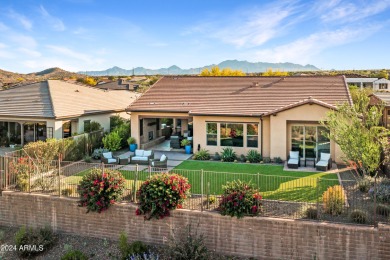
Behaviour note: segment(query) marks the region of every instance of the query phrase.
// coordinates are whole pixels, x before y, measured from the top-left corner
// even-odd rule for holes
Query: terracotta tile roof
[[[72,84],[64,81],[56,80],[49,80],[44,82],[34,83],[0,91],[0,117],[21,117],[44,118],[63,118],[72,117],[89,114],[114,112],[119,111],[124,111],[127,106],[136,100],[139,94],[128,91],[106,91],[92,87],[88,87],[83,85]]]
[[[256,116],[273,113],[275,111],[291,106],[299,102],[304,102],[311,97],[312,102],[316,102],[330,107],[334,107],[339,103],[347,102],[352,103],[349,91],[343,76],[339,76],[271,77],[201,77],[194,76],[190,77],[165,77],[161,79],[142,96],[138,100],[128,107],[128,111],[161,112],[186,112],[195,115],[223,115]]]
[[[382,101],[386,107],[390,106],[390,93],[388,92],[377,92],[375,93],[370,95],[370,104],[373,105],[379,105]]]

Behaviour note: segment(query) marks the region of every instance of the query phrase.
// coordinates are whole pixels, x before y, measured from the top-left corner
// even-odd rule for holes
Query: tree
[[[270,68],[265,71],[267,72],[262,73],[262,76],[287,76],[289,75],[288,72],[281,71],[279,70],[273,71],[272,68]]]
[[[354,104],[351,106],[346,103],[338,106],[336,110],[328,112],[326,118],[321,122],[325,127],[329,129],[329,137],[339,145],[345,156],[344,160],[357,166],[359,171],[363,174],[375,175],[382,164],[389,161],[388,157],[382,158],[382,153],[390,149],[387,137],[390,131],[380,125],[380,121],[384,105],[377,105],[371,106],[369,103],[370,99],[364,91],[356,91],[354,99]]]
[[[200,76],[245,76],[245,73],[241,70],[233,70],[230,68],[225,68],[221,70],[218,66],[215,66],[210,69],[212,70],[210,70],[206,68],[201,71]]]

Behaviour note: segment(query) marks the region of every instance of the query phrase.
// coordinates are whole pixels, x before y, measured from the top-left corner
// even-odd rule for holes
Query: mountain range
[[[270,68],[274,70],[289,71],[318,71],[319,69],[313,65],[303,65],[291,63],[283,63],[251,62],[245,61],[231,60],[227,60],[218,64],[214,64],[197,68],[183,69],[175,65],[166,68],[154,69],[150,69],[142,67],[138,67],[131,69],[125,69],[115,66],[106,70],[98,71],[81,71],[77,73],[93,76],[119,76],[142,75],[194,75],[200,74],[201,71],[206,68],[209,69],[212,67],[217,66],[221,69],[228,68],[235,70],[241,70],[246,73],[258,73],[263,72]]]

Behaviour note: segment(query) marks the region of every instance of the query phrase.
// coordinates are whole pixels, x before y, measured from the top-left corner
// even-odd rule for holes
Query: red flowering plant
[[[261,204],[262,197],[257,189],[250,183],[243,182],[239,180],[235,181],[229,182],[223,186],[223,194],[220,200],[219,209],[222,215],[228,215],[234,217],[240,218],[244,216],[256,216],[260,213],[262,202]]]
[[[136,211],[136,215],[144,215],[144,218],[149,220],[154,217],[158,219],[164,218],[165,216],[169,216],[171,210],[178,208],[182,208],[182,204],[189,195],[189,191],[191,186],[188,182],[188,179],[180,175],[172,173],[173,174],[164,173],[160,174],[157,174],[147,179],[141,186],[137,192],[138,206]]]
[[[79,206],[83,207],[87,207],[87,213],[90,211],[95,211],[99,213],[109,208],[109,206],[120,200],[122,196],[125,186],[125,179],[119,171],[105,169],[103,173],[102,169],[92,169],[88,174],[84,175],[78,187],[78,192],[80,196]]]

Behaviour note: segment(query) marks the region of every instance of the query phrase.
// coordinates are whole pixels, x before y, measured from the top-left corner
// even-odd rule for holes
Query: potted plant
[[[185,148],[186,155],[187,154],[191,154],[191,142],[189,140],[185,139],[184,138],[181,142],[181,146],[184,146]]]
[[[127,139],[128,145],[129,143],[129,148],[131,152],[135,152],[136,148],[137,150],[137,146],[136,139],[134,137],[130,137]]]

